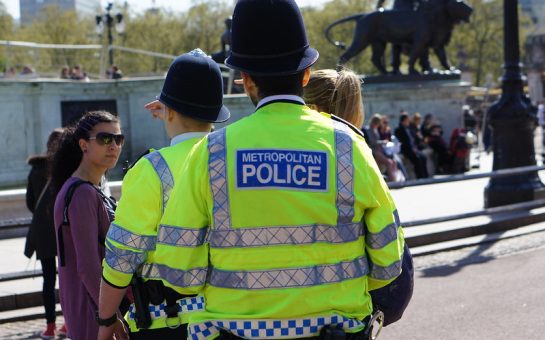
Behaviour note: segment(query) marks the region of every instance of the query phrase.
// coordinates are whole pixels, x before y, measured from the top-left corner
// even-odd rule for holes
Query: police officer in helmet
[[[152,152],[142,157],[133,165],[124,178],[121,197],[115,219],[110,226],[106,241],[106,250],[100,296],[100,303],[97,319],[100,325],[99,339],[111,339],[112,329],[111,324],[116,318],[115,312],[130,283],[134,300],[125,318],[129,327],[131,339],[178,339],[187,337],[187,324],[190,313],[200,311],[204,306],[203,297],[192,294],[180,294],[162,284],[154,258],[156,243],[170,241],[168,230],[160,230],[159,221],[167,204],[173,185],[178,181],[177,176],[193,146],[210,132],[213,122],[225,122],[230,116],[228,109],[222,104],[223,96],[222,76],[217,63],[197,49],[176,58],[170,66],[161,92],[156,99],[145,106],[154,117],[163,121],[166,133],[171,139],[171,145]]]
[[[204,311],[190,315],[188,334],[192,339],[288,339],[292,338],[321,339],[331,338],[364,339],[373,315],[370,291],[386,286],[400,274],[404,240],[395,204],[364,139],[344,123],[307,107],[301,97],[303,88],[309,80],[310,68],[318,58],[318,52],[309,46],[301,14],[294,0],[239,0],[233,13],[231,54],[225,61],[226,65],[241,72],[245,90],[257,108],[253,114],[211,134],[196,145],[181,172],[161,221],[161,227],[168,227],[177,241],[158,243],[155,258],[165,284],[181,294],[203,294],[206,300]]]

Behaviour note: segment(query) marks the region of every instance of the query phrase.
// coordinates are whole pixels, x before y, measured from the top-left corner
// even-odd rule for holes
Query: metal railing
[[[441,178],[412,180],[400,183],[387,183],[393,189],[397,189],[414,186],[447,183],[485,178],[494,178],[525,174],[526,173],[545,170],[545,166],[526,166],[515,168],[498,170],[484,173],[461,175],[454,175]],[[487,215],[497,215],[519,211],[530,210],[545,206],[545,199],[539,199],[537,200],[518,203],[475,211],[452,215],[419,220],[410,221],[402,223],[403,227],[412,227],[463,219]],[[30,271],[25,271],[0,274],[0,282],[14,281],[38,277],[42,275],[41,270],[34,270]],[[488,228],[479,231],[475,231],[476,227],[472,227],[464,226],[454,234],[455,239],[466,237],[470,235],[489,233],[491,229],[504,231],[510,228],[504,225],[499,225],[498,227]],[[8,221],[0,222],[0,231],[5,228],[10,229],[24,228],[28,227],[29,219],[20,219]],[[25,294],[27,300],[38,301],[41,293],[37,292]],[[443,235],[435,236],[438,242],[443,242],[453,235],[447,235],[448,232],[438,232]],[[413,240],[416,245],[426,245],[429,239],[422,240],[422,236],[418,236]],[[543,220],[545,217],[545,212],[541,212],[539,216],[533,216],[529,221]],[[14,309],[28,307],[27,305],[12,306],[9,308]]]
[[[408,187],[454,182],[478,179],[483,178],[493,178],[506,177],[545,170],[545,166],[524,166],[522,167],[504,169],[481,173],[471,174],[464,174],[454,175],[438,178],[431,178],[411,180],[400,182],[388,182],[389,189],[398,189]]]
[[[98,44],[59,44],[41,43],[22,41],[16,41],[0,40],[0,46],[4,46],[7,50],[7,54],[6,58],[9,64],[10,49],[15,48],[26,48],[32,50],[30,51],[47,49],[58,50],[85,50],[98,51],[100,52],[99,65],[99,75],[101,78],[105,74],[107,67],[107,61],[105,57],[109,52],[113,50],[164,59],[172,60],[176,58],[176,55],[169,54],[122,46],[114,45],[106,46]],[[222,72],[223,78],[227,79],[227,83],[226,94],[231,94],[232,92],[235,71],[222,64],[218,64]]]
[[[388,182],[389,189],[399,189],[418,186],[451,183],[461,181],[473,180],[485,178],[496,178],[520,175],[532,172],[536,172],[545,170],[545,166],[527,166],[505,169],[496,170],[488,172],[469,174],[462,174],[454,175],[438,178],[433,178],[410,180],[402,182]],[[531,201],[511,204],[498,207],[484,209],[468,212],[438,217],[419,220],[415,220],[401,223],[405,227],[410,227],[444,222],[469,218],[473,217],[518,211],[535,209],[545,206],[545,199],[541,199]]]

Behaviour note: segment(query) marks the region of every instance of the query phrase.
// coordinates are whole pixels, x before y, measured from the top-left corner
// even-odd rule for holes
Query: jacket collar
[[[183,133],[176,136],[171,139],[170,146],[172,146],[193,138],[198,138],[206,136],[209,133],[205,132],[189,132],[187,133]]]
[[[272,95],[274,96],[269,96],[264,98],[259,101],[256,107],[256,111],[257,110],[269,104],[276,102],[284,102],[302,105],[306,105],[305,104],[304,100],[300,97],[295,95]]]

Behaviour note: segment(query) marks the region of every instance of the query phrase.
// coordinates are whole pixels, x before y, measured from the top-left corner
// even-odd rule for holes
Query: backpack
[[[412,256],[406,242],[402,259],[402,273],[393,281],[387,285],[379,289],[370,292],[374,308],[384,312],[384,318],[383,327],[400,320],[412,297],[414,282],[414,272]]]

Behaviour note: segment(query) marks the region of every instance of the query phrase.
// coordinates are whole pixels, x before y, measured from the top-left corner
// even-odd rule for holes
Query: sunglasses
[[[97,136],[89,137],[88,140],[96,140],[99,145],[109,145],[112,144],[115,140],[115,144],[121,147],[124,143],[125,136],[122,134],[113,134],[104,132],[100,132],[95,135]]]

